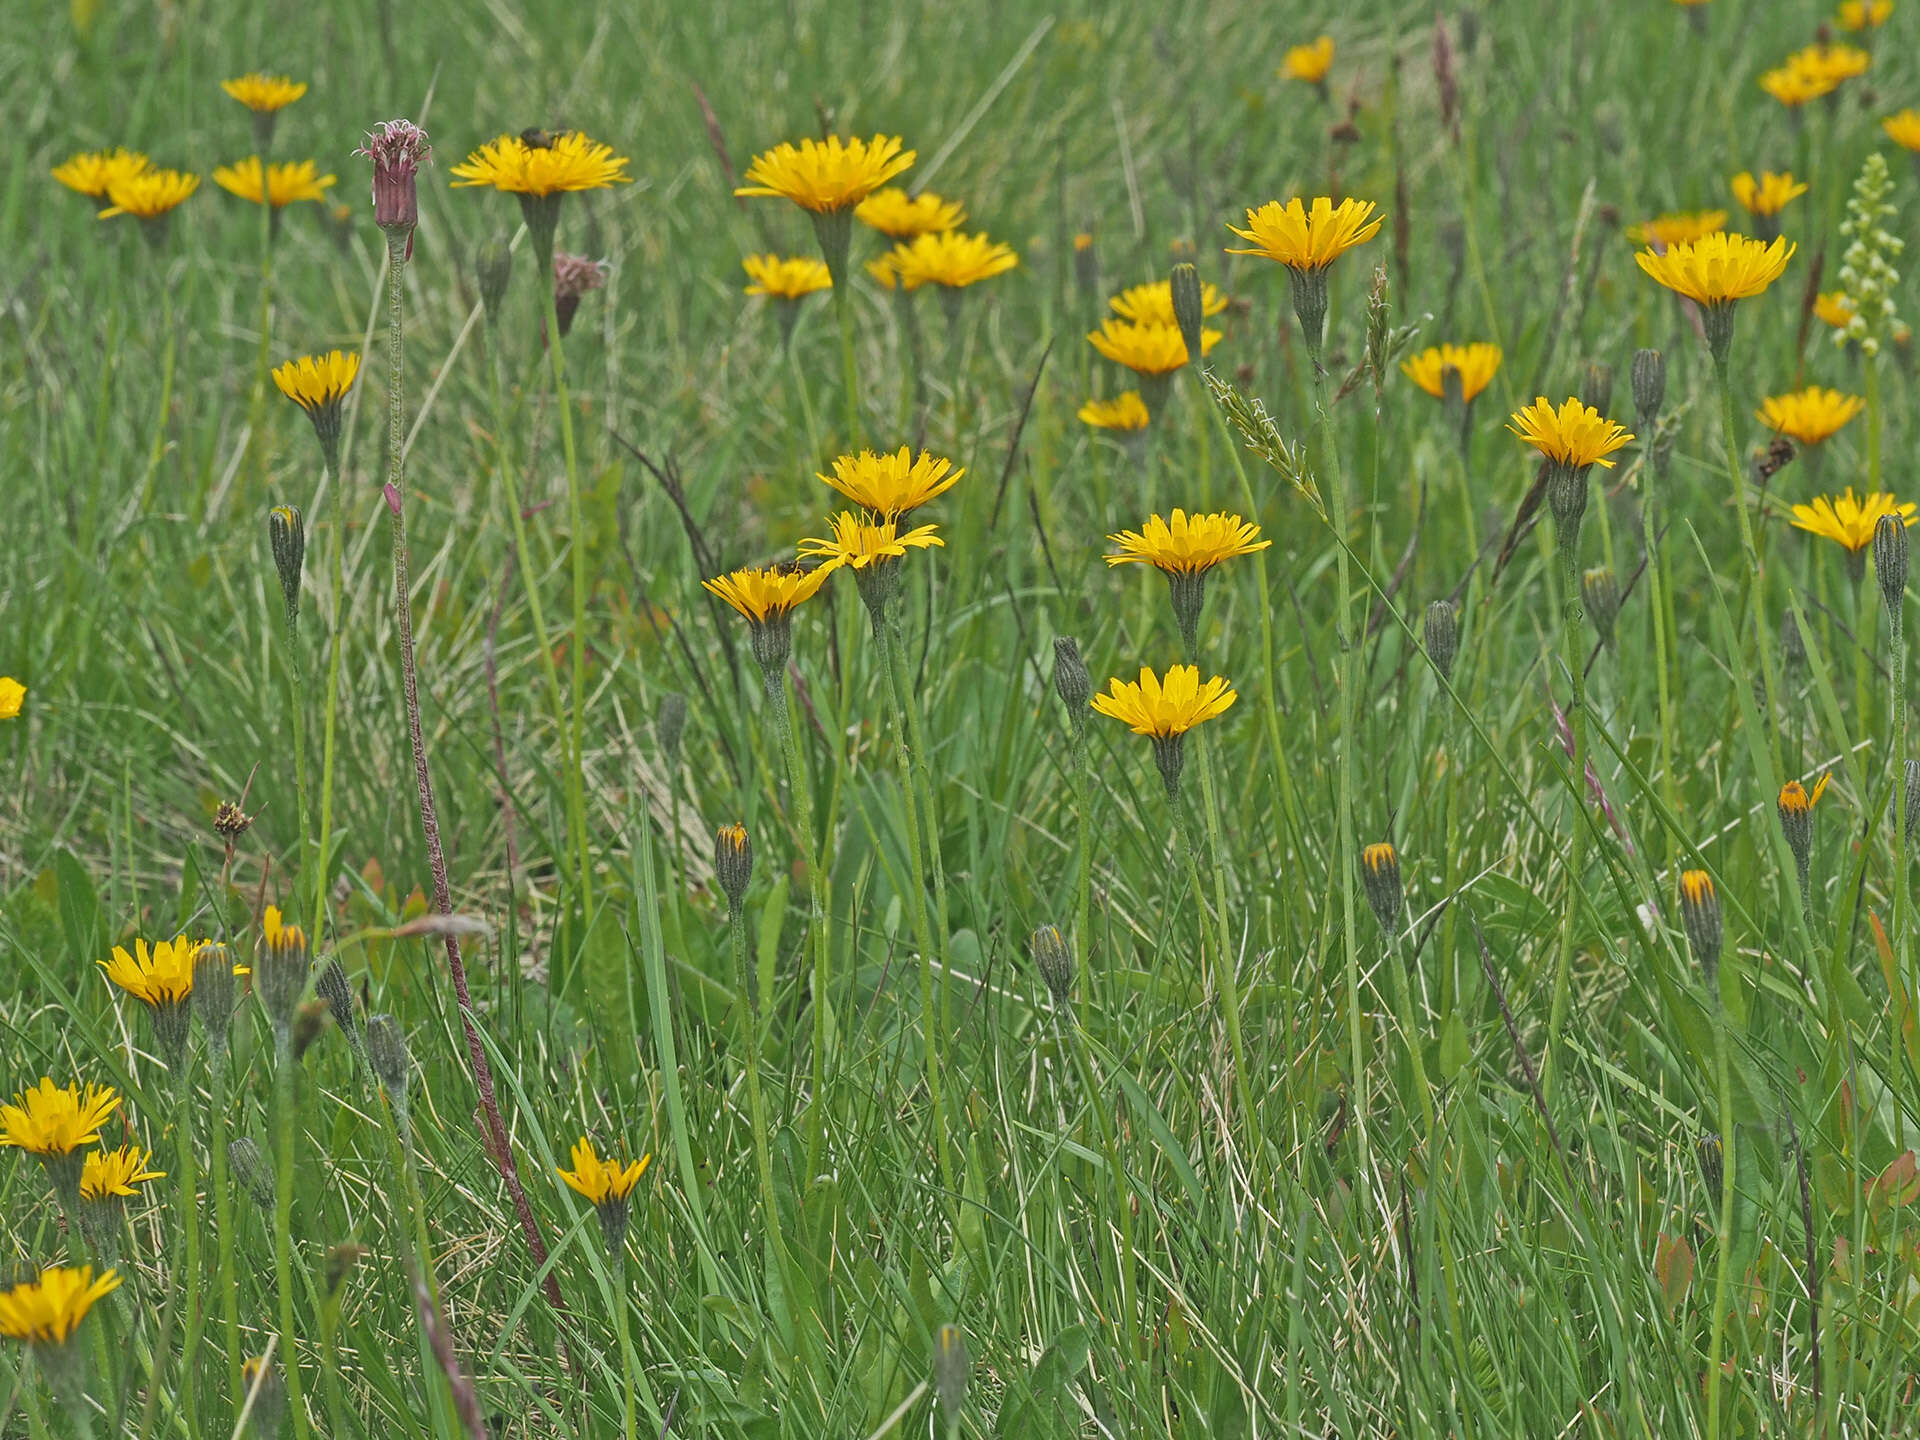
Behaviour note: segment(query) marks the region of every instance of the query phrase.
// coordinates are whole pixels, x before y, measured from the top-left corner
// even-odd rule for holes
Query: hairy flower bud
[[[1203,305],[1202,290],[1195,266],[1188,261],[1172,266],[1169,280],[1174,316],[1190,358],[1196,360],[1202,355]]]
[[[1607,415],[1611,402],[1614,376],[1612,367],[1602,362],[1595,361],[1588,364],[1580,398],[1603,417]]]
[[[301,594],[306,537],[303,515],[297,507],[283,505],[272,508],[269,513],[269,530],[271,549],[282,592],[286,626],[291,633],[297,624]]]
[[[1893,633],[1897,638],[1902,632],[1903,602],[1909,568],[1909,546],[1905,520],[1897,514],[1883,514],[1876,523],[1872,543],[1875,574],[1889,617]]]
[[[1666,363],[1661,351],[1649,348],[1636,350],[1631,367],[1631,383],[1636,412],[1636,429],[1643,434],[1651,434],[1664,401],[1666,382]]]
[[[1390,938],[1398,933],[1404,897],[1403,883],[1397,853],[1391,843],[1381,842],[1366,846],[1362,854],[1362,880],[1367,899],[1383,929]]]
[[[258,1207],[270,1213],[275,1203],[274,1183],[259,1146],[253,1139],[242,1135],[228,1144],[228,1162],[233,1175]]]
[[[475,265],[481,297],[486,317],[490,325],[497,322],[511,278],[513,263],[513,253],[509,242],[504,236],[496,235],[486,242],[476,257]]]
[[[1621,607],[1621,594],[1617,578],[1612,570],[1602,567],[1586,570],[1583,576],[1583,592],[1586,606],[1603,644],[1612,645],[1614,637],[1615,623]]]
[[[1705,870],[1687,870],[1681,875],[1680,906],[1683,926],[1695,959],[1700,964],[1711,990],[1717,983],[1718,967],[1724,940],[1722,912],[1712,880]]]
[[[1457,652],[1458,633],[1457,614],[1454,605],[1446,600],[1434,600],[1426,608],[1424,624],[1424,644],[1430,659],[1444,681],[1450,679]]]
[[[1074,976],[1074,959],[1071,951],[1056,925],[1042,925],[1031,934],[1030,946],[1035,964],[1056,1005],[1063,1008],[1069,1004]]]
[[[716,876],[733,912],[738,913],[751,878],[753,863],[752,844],[745,827],[737,822],[723,826],[716,832],[714,863]]]
[[[677,691],[667,693],[662,697],[656,714],[655,727],[656,739],[662,754],[670,765],[677,764],[679,757],[688,716],[688,703],[685,695]]]
[[[224,943],[210,942],[199,947],[194,959],[194,982],[190,997],[193,1016],[199,1021],[210,1050],[220,1061],[227,1053],[230,1026],[237,999],[237,987],[233,969],[234,963],[230,949]]]
[[[366,1025],[366,1048],[369,1067],[388,1096],[397,1113],[404,1114],[411,1066],[409,1050],[402,1030],[394,1015],[381,1013],[370,1016]]]

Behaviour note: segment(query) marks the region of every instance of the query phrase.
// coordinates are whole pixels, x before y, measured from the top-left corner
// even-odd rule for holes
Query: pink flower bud
[[[402,499],[399,491],[393,483],[389,482],[383,486],[384,498],[391,513],[396,517],[400,516],[402,508]]]
[[[384,230],[411,232],[418,220],[416,180],[418,168],[430,158],[427,133],[406,119],[382,122],[375,130],[368,132],[366,143],[353,153],[369,157],[373,163],[372,196],[377,224]]]

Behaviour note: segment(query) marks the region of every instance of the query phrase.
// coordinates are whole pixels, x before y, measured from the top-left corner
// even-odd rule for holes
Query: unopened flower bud
[[[1905,519],[1897,514],[1884,514],[1877,520],[1872,541],[1875,574],[1895,637],[1902,633],[1903,603],[1909,568],[1909,548]]]
[[[1196,360],[1202,355],[1203,304],[1202,291],[1196,268],[1192,263],[1184,262],[1172,266],[1169,280],[1174,316],[1190,358]]]
[[[1613,376],[1612,366],[1596,361],[1588,364],[1581,393],[1582,401],[1604,417],[1608,413],[1612,396]]]
[[[1379,842],[1365,847],[1362,854],[1362,878],[1366,897],[1384,931],[1390,938],[1397,934],[1404,897],[1403,883],[1397,854],[1391,842]]]
[[[1424,644],[1430,659],[1444,681],[1450,679],[1457,652],[1458,633],[1457,614],[1454,605],[1446,600],[1434,600],[1426,608],[1424,624]]]
[[[1643,434],[1651,434],[1664,402],[1666,382],[1666,363],[1661,351],[1649,348],[1636,350],[1631,367],[1631,383],[1636,412],[1636,430]]]
[[[753,865],[752,845],[745,827],[737,822],[720,827],[716,834],[714,864],[716,876],[733,912],[740,912],[744,896],[750,882]]]
[[[262,1357],[249,1357],[242,1366],[243,1394],[238,1404],[245,1406],[249,1400],[247,1432],[270,1437],[279,1433],[285,1415],[287,1399],[284,1380],[277,1365]]]
[[[278,909],[269,906],[262,941],[253,968],[254,989],[275,1030],[277,1042],[289,1042],[295,1012],[307,985],[309,970],[307,941],[302,927],[282,923]]]
[[[1056,925],[1042,925],[1031,934],[1030,946],[1035,964],[1056,1005],[1063,1008],[1069,1004],[1074,976],[1074,959],[1071,951]]]
[[[1909,759],[1904,764],[1904,835],[1910,845],[1914,837],[1916,828],[1920,828],[1920,761]]]
[[[320,1037],[330,1019],[330,1008],[324,1000],[316,996],[305,1000],[297,1007],[291,1031],[291,1053],[296,1061],[304,1059],[305,1054]]]
[[[1795,860],[1797,876],[1804,898],[1810,867],[1810,858],[1813,830],[1813,808],[1829,782],[1830,776],[1823,775],[1810,794],[1799,780],[1790,780],[1781,789],[1777,802],[1777,810],[1783,833]]]
[[[1724,1158],[1722,1138],[1718,1132],[1704,1132],[1696,1142],[1696,1154],[1701,1170],[1702,1179],[1713,1207],[1717,1211],[1721,1205],[1724,1170]]]
[[[688,715],[688,703],[685,695],[677,691],[668,693],[662,697],[656,714],[655,727],[656,740],[663,755],[670,766],[678,762]]]
[[[1054,641],[1053,685],[1066,711],[1077,738],[1083,732],[1087,722],[1086,715],[1094,688],[1092,678],[1079,651],[1076,638],[1069,636],[1057,636]]]
[[[223,1059],[227,1051],[230,1026],[237,999],[237,988],[232,953],[224,943],[210,942],[199,947],[194,959],[194,981],[190,996],[193,1016],[199,1021],[210,1050],[215,1056]]]
[[[1585,604],[1603,644],[1611,645],[1614,638],[1615,622],[1621,607],[1621,596],[1617,578],[1611,569],[1600,567],[1585,571],[1583,578],[1583,589]]]
[[[370,1015],[366,1025],[366,1048],[369,1067],[398,1111],[404,1111],[411,1066],[409,1050],[399,1023],[392,1014]]]
[[[255,1204],[264,1211],[271,1211],[275,1204],[274,1184],[259,1146],[253,1139],[242,1135],[228,1144],[228,1159],[231,1172]]]
[[[330,956],[315,972],[315,992],[325,1002],[334,1022],[355,1052],[361,1051],[361,1040],[356,1018],[351,988],[345,971],[337,956]]]
[[[306,540],[304,521],[301,511],[297,507],[283,505],[272,508],[269,513],[269,529],[271,549],[282,593],[286,626],[291,632],[297,624],[300,601]]]
[[[934,1386],[942,1416],[949,1431],[956,1427],[960,1419],[971,1374],[972,1363],[962,1331],[954,1324],[943,1324],[936,1334],[933,1361]]]
[[[1695,959],[1700,965],[1711,988],[1717,984],[1717,973],[1724,940],[1722,910],[1711,878],[1705,870],[1689,870],[1682,873],[1680,885],[1680,906],[1683,926]]]
[[[513,255],[510,243],[504,236],[496,235],[484,244],[476,257],[475,266],[480,293],[486,317],[490,325],[497,322],[511,278],[513,263]]]

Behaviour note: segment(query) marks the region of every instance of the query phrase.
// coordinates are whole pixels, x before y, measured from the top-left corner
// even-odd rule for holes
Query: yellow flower
[[[146,941],[136,938],[135,953],[130,955],[124,947],[114,946],[111,961],[99,962],[108,979],[125,991],[154,1009],[185,1003],[192,991],[195,959],[204,941],[194,942],[181,935],[171,942],[159,940],[150,952]]]
[[[1886,134],[1898,144],[1911,151],[1920,151],[1920,110],[1906,108],[1894,115],[1884,118],[1881,123]]]
[[[650,1165],[650,1153],[625,1165],[617,1160],[601,1160],[590,1139],[582,1138],[572,1148],[573,1171],[560,1169],[556,1172],[571,1188],[597,1206],[627,1200]]]
[[[115,1270],[107,1269],[95,1280],[91,1266],[73,1267],[49,1266],[33,1281],[20,1283],[0,1293],[0,1335],[34,1345],[64,1344],[74,1333],[94,1304],[122,1283]]]
[[[1197,666],[1175,665],[1167,669],[1164,680],[1143,665],[1138,683],[1111,678],[1108,691],[1096,694],[1092,699],[1093,709],[1127,724],[1133,733],[1165,740],[1184,734],[1198,724],[1224,713],[1237,700],[1237,693],[1223,677],[1215,676],[1202,686]]]
[[[1319,85],[1324,80],[1331,67],[1335,52],[1335,44],[1330,36],[1322,35],[1309,44],[1290,47],[1285,53],[1278,73],[1282,78],[1295,79]]]
[[[1871,543],[1877,522],[1882,515],[1899,515],[1907,527],[1913,526],[1916,507],[1914,503],[1898,504],[1891,495],[1875,492],[1857,500],[1848,486],[1841,497],[1818,497],[1809,505],[1792,505],[1793,527],[1836,541],[1851,553],[1863,552]]]
[[[842,511],[829,520],[832,533],[829,538],[811,538],[800,541],[799,552],[803,557],[817,557],[823,562],[819,568],[824,573],[845,566],[860,571],[891,559],[905,556],[909,548],[944,547],[945,542],[936,534],[937,526],[928,523],[901,534],[895,522],[879,519],[869,514]]]
[[[1810,386],[1802,390],[1765,398],[1757,417],[1772,430],[1785,434],[1804,446],[1817,444],[1832,436],[1865,407],[1863,398],[1816,386]]]
[[[815,292],[831,288],[831,276],[825,262],[813,257],[785,258],[768,254],[747,256],[742,263],[751,283],[744,288],[747,295],[795,301]]]
[[[1777,215],[1787,203],[1808,190],[1807,184],[1796,181],[1790,172],[1763,172],[1757,181],[1751,173],[1742,171],[1731,179],[1731,188],[1736,198],[1743,207],[1756,216],[1767,217]]]
[[[1557,411],[1543,395],[1513,415],[1508,428],[1548,459],[1577,470],[1594,464],[1613,469],[1614,461],[1604,458],[1636,438],[1621,426],[1608,420],[1576,398],[1569,398]]]
[[[954,470],[951,461],[922,450],[916,458],[905,444],[898,451],[878,454],[866,449],[857,456],[843,455],[835,459],[833,476],[818,473],[816,477],[864,509],[887,518],[903,517],[946,491],[965,474],[964,469]]]
[[[1094,236],[1088,232],[1076,232],[1072,239],[1072,245],[1076,253],[1083,253],[1091,250],[1094,244]]]
[[[1137,323],[1170,326],[1177,325],[1173,304],[1170,280],[1164,280],[1133,286],[1112,297],[1109,303],[1113,311],[1123,318]],[[1211,282],[1201,286],[1202,316],[1212,316],[1225,310],[1229,301]]]
[[[1831,780],[1831,772],[1821,775],[1810,794],[1799,780],[1790,780],[1782,787],[1778,799],[1779,811],[1802,815],[1809,813],[1821,797]]]
[[[1170,521],[1154,513],[1137,532],[1124,530],[1106,537],[1121,549],[1104,557],[1109,566],[1143,562],[1170,574],[1192,575],[1202,573],[1226,559],[1269,548],[1271,542],[1260,538],[1259,526],[1231,513],[1188,514],[1176,507]]]
[[[1747,237],[1723,232],[1671,247],[1663,254],[1643,249],[1635,258],[1641,269],[1663,286],[1703,305],[1716,306],[1759,295],[1783,272],[1796,247],[1782,237],[1766,243]]]
[[[1848,44],[1816,44],[1808,46],[1788,57],[1787,66],[1829,82],[1830,87],[1865,73],[1870,68],[1871,56],[1866,50]]]
[[[1856,32],[1881,27],[1890,16],[1893,9],[1893,0],[1842,0],[1836,15],[1837,23],[1844,29]]]
[[[789,563],[761,568],[743,568],[722,576],[702,581],[702,586],[751,622],[760,623],[785,616],[816,593],[831,571],[823,566],[809,570]]]
[[[454,188],[485,186],[520,195],[543,197],[569,192],[599,189],[632,181],[624,171],[628,158],[615,156],[610,146],[573,130],[557,135],[547,146],[530,145],[519,135],[503,135],[472,152],[464,163],[451,167]]]
[[[288,76],[271,77],[255,72],[234,79],[223,81],[222,88],[228,95],[259,114],[275,112],[296,101],[306,93],[308,86],[305,82],[292,82]]]
[[[1715,209],[1690,212],[1677,212],[1663,215],[1629,228],[1627,234],[1632,243],[1649,245],[1664,250],[1677,244],[1690,242],[1721,231],[1729,214],[1726,210]]]
[[[138,173],[147,168],[149,161],[145,154],[118,148],[111,151],[77,153],[50,172],[58,182],[82,195],[97,198],[105,196],[114,181]]]
[[[1362,857],[1363,865],[1370,875],[1378,876],[1385,872],[1398,872],[1398,859],[1394,846],[1389,842],[1376,842],[1364,847]]]
[[[302,926],[284,924],[282,912],[277,906],[268,905],[262,918],[262,935],[267,947],[274,949],[282,949],[305,946],[306,940]]]
[[[990,241],[984,233],[969,235],[954,230],[920,234],[910,241],[895,246],[889,257],[894,274],[909,292],[926,283],[960,289],[1017,267],[1018,257],[1007,244]]]
[[[131,214],[143,220],[156,220],[166,215],[194,193],[199,183],[198,175],[167,169],[146,168],[139,171],[111,178],[106,195],[111,205],[98,213],[102,219]]]
[[[0,720],[13,719],[19,715],[27,692],[27,688],[13,677],[0,675]]]
[[[56,1088],[50,1078],[43,1077],[38,1085],[16,1095],[13,1104],[0,1104],[0,1146],[12,1146],[40,1156],[67,1156],[82,1147],[97,1144],[101,1127],[121,1102],[113,1088],[89,1084],[83,1095],[77,1084]]]
[[[1813,310],[1817,318],[1834,329],[1844,329],[1849,326],[1856,312],[1850,298],[1844,291],[1817,293]]]
[[[871,277],[886,290],[895,290],[898,285],[898,279],[891,254],[886,254],[866,262],[865,267]]]
[[[820,213],[840,211],[857,205],[889,180],[908,169],[918,156],[915,151],[903,151],[901,138],[876,134],[872,139],[830,137],[824,141],[806,138],[797,146],[787,141],[753,159],[744,177],[751,183],[735,190],[737,196],[783,196],[810,211]]]
[[[1088,334],[1088,340],[1100,354],[1144,376],[1166,375],[1188,363],[1189,357],[1184,339],[1176,326],[1138,323],[1107,317],[1100,330]],[[1210,352],[1221,338],[1221,331],[1202,329],[1203,355]]]
[[[1681,879],[1681,894],[1684,903],[1695,907],[1712,904],[1716,897],[1715,888],[1709,874],[1703,870],[1694,869],[1683,872]]]
[[[305,356],[285,362],[271,372],[276,385],[283,395],[311,414],[326,407],[339,405],[353,384],[360,364],[359,353],[335,350],[324,355]]]
[[[1796,108],[1831,93],[1839,83],[1837,78],[1799,66],[1790,64],[1763,72],[1759,79],[1760,87],[1787,108]]]
[[[127,1145],[111,1150],[95,1150],[88,1153],[83,1164],[79,1192],[83,1199],[104,1200],[113,1197],[131,1197],[139,1193],[132,1187],[151,1180],[165,1178],[165,1172],[149,1172],[145,1167],[152,1155],[137,1146]]]
[[[1458,372],[1464,401],[1471,402],[1490,382],[1501,363],[1502,353],[1500,347],[1484,342],[1477,342],[1464,346],[1446,344],[1431,348],[1403,362],[1401,369],[1420,389],[1437,398],[1445,397],[1445,373],[1449,368]]]
[[[1150,414],[1138,391],[1128,390],[1109,400],[1089,400],[1077,413],[1077,418],[1089,425],[1098,428],[1132,432],[1143,430],[1150,424]]]
[[[871,228],[896,240],[911,239],[921,234],[953,230],[967,218],[964,207],[930,192],[911,195],[900,187],[887,187],[875,191],[857,205],[854,211],[855,218]]]
[[[1296,270],[1321,270],[1346,251],[1369,240],[1379,231],[1382,222],[1373,202],[1346,198],[1336,205],[1327,197],[1314,197],[1309,207],[1297,197],[1284,203],[1270,202],[1256,210],[1247,210],[1248,230],[1228,225],[1233,233],[1252,242],[1255,249],[1227,249],[1230,254],[1262,255]]]
[[[335,175],[318,176],[316,164],[311,160],[298,162],[272,162],[267,168],[266,202],[278,209],[299,201],[321,201],[325,199],[325,190],[336,182]],[[214,181],[228,192],[253,203],[262,203],[261,169],[258,156],[249,156],[233,165],[218,167],[213,172]]]

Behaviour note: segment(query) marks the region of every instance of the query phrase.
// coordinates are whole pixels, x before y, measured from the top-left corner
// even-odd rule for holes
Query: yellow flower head
[[[1248,230],[1228,225],[1229,230],[1254,244],[1252,249],[1228,249],[1227,253],[1261,255],[1297,270],[1324,269],[1347,250],[1372,239],[1383,223],[1373,202],[1346,198],[1336,205],[1329,197],[1316,197],[1308,205],[1296,196],[1283,204],[1275,201],[1247,212]]]
[[[1109,400],[1089,400],[1077,413],[1077,418],[1089,425],[1097,428],[1131,432],[1144,430],[1150,423],[1150,413],[1137,390],[1128,390]]]
[[[1843,291],[1817,293],[1814,305],[1814,313],[1822,322],[1835,329],[1846,329],[1850,324],[1856,312],[1849,296]]]
[[[1621,426],[1609,421],[1577,398],[1569,398],[1557,411],[1543,395],[1513,415],[1508,427],[1547,459],[1577,470],[1597,463],[1605,468],[1613,468],[1614,462],[1604,458],[1636,438]]]
[[[353,384],[360,364],[359,353],[335,350],[324,355],[305,356],[285,362],[270,373],[282,394],[309,413],[340,404]]]
[[[91,1266],[73,1267],[49,1266],[33,1281],[20,1283],[0,1293],[0,1335],[33,1345],[64,1344],[73,1334],[95,1303],[122,1283],[116,1272],[108,1268],[95,1280]]]
[[[1681,897],[1684,904],[1697,907],[1713,904],[1716,897],[1715,888],[1710,875],[1704,870],[1695,869],[1684,871],[1680,881]]]
[[[1790,63],[1764,72],[1758,82],[1762,89],[1784,106],[1793,109],[1831,93],[1839,85],[1838,77]]]
[[[89,1084],[83,1094],[77,1084],[56,1088],[50,1078],[43,1077],[39,1084],[16,1096],[13,1104],[0,1104],[0,1146],[12,1146],[40,1156],[67,1156],[82,1147],[97,1144],[101,1127],[121,1102],[113,1088]]]
[[[145,1168],[152,1155],[135,1145],[125,1145],[112,1150],[97,1149],[86,1154],[81,1175],[79,1193],[83,1199],[104,1200],[113,1197],[131,1197],[137,1194],[134,1186],[156,1179],[165,1178],[165,1172],[152,1172]]]
[[[872,139],[830,137],[824,141],[806,138],[797,146],[787,141],[753,159],[744,177],[751,183],[735,190],[735,195],[784,197],[812,212],[823,213],[844,210],[859,204],[888,181],[912,166],[918,153],[902,150],[901,138],[876,134]]]
[[[905,444],[897,451],[878,454],[866,449],[857,456],[841,455],[834,460],[834,475],[817,474],[818,478],[864,509],[887,518],[903,517],[949,489],[965,474],[964,469],[953,469],[951,461],[922,450],[916,458]]]
[[[276,209],[301,201],[324,201],[326,189],[335,183],[335,175],[319,176],[314,161],[274,162],[268,165],[264,201]],[[253,203],[262,203],[261,165],[258,156],[249,156],[233,165],[217,167],[212,174],[215,182],[228,192]]]
[[[1153,376],[1169,374],[1188,363],[1189,355],[1181,331],[1172,324],[1144,324],[1107,317],[1100,330],[1088,334],[1088,340],[1100,354],[1142,375]],[[1221,331],[1202,329],[1203,355],[1210,352],[1221,338]]]
[[[651,1154],[644,1155],[638,1160],[623,1164],[617,1159],[600,1159],[590,1139],[582,1138],[572,1148],[573,1171],[561,1169],[556,1171],[569,1187],[597,1206],[627,1200],[651,1164]]]
[[[1830,782],[1831,772],[1821,775],[1810,794],[1799,780],[1790,780],[1782,787],[1778,799],[1778,807],[1781,812],[1797,815],[1805,815],[1811,812]]]
[[[762,568],[745,568],[702,582],[703,587],[755,624],[783,617],[818,592],[831,570],[823,565],[809,570],[789,562]]]
[[[1729,213],[1721,209],[1698,211],[1668,213],[1629,228],[1627,234],[1632,243],[1648,245],[1658,250],[1664,250],[1678,244],[1690,242],[1718,232],[1723,228]]]
[[[200,183],[197,175],[169,169],[156,169],[148,167],[132,173],[115,176],[110,179],[106,196],[111,205],[98,213],[101,219],[130,215],[145,220],[159,220],[194,193]]]
[[[922,233],[906,243],[896,245],[889,256],[894,274],[908,291],[929,283],[949,288],[962,288],[1013,269],[1019,264],[1017,254],[1006,244],[990,241],[983,232],[969,235],[956,230]]]
[[[899,283],[892,254],[888,253],[865,262],[865,267],[870,276],[881,286],[890,291],[896,289]]]
[[[13,677],[0,675],[0,720],[11,720],[19,715],[28,689]]]
[[[1749,171],[1735,174],[1730,183],[1735,197],[1744,208],[1756,216],[1769,217],[1776,215],[1792,200],[1808,190],[1807,184],[1795,181],[1791,172],[1763,172],[1757,180]]]
[[[1844,29],[1857,32],[1881,27],[1891,15],[1893,8],[1893,0],[1842,0],[1836,15],[1837,23]]]
[[[1437,398],[1445,397],[1445,373],[1449,368],[1458,372],[1464,401],[1470,402],[1489,385],[1501,362],[1503,351],[1497,346],[1482,341],[1463,346],[1449,343],[1427,349],[1403,362],[1401,369],[1420,389]]]
[[[1847,43],[1810,45],[1788,57],[1787,66],[1829,83],[1830,87],[1865,73],[1871,66],[1871,55],[1865,50]]]
[[[1137,323],[1170,326],[1177,325],[1173,304],[1170,280],[1161,280],[1130,287],[1110,299],[1110,306],[1120,317]],[[1202,316],[1212,316],[1226,310],[1228,299],[1210,282],[1201,286]]]
[[[902,188],[889,186],[875,191],[857,205],[854,211],[855,218],[871,228],[896,240],[907,240],[922,234],[955,230],[966,218],[966,209],[956,202],[948,201],[931,192],[912,195]]]
[[[1197,666],[1175,665],[1168,669],[1163,679],[1143,665],[1138,683],[1111,678],[1108,691],[1095,694],[1091,703],[1095,710],[1127,724],[1133,733],[1165,741],[1184,734],[1197,725],[1224,713],[1237,700],[1237,693],[1223,677],[1215,676],[1202,685]]]
[[[1803,446],[1817,444],[1832,436],[1864,408],[1864,399],[1815,385],[1802,390],[1765,398],[1757,417],[1772,430],[1787,435]]]
[[[1397,872],[1399,864],[1396,850],[1390,842],[1376,842],[1364,847],[1362,855],[1363,866],[1370,875],[1378,876],[1384,874]]]
[[[1920,151],[1920,110],[1906,108],[1894,115],[1886,117],[1880,122],[1886,134],[1898,144],[1911,151]]]
[[[1335,55],[1335,44],[1330,36],[1322,35],[1309,44],[1290,47],[1285,53],[1278,73],[1283,78],[1300,80],[1315,84],[1322,83],[1330,69]]]
[[[306,93],[308,86],[305,82],[292,82],[288,76],[271,77],[255,72],[222,82],[222,90],[257,114],[275,112],[296,101]]]
[[[556,135],[548,145],[531,145],[519,135],[503,135],[472,152],[464,163],[451,167],[454,188],[485,186],[520,195],[542,197],[632,183],[625,171],[629,159],[614,155],[611,147],[574,130]]]
[[[1644,249],[1635,258],[1641,269],[1665,287],[1709,307],[1760,295],[1783,272],[1796,247],[1782,236],[1768,243],[1739,235],[1722,232],[1670,247],[1664,254]]]
[[[99,962],[108,979],[125,991],[154,1009],[181,1004],[189,999],[193,986],[194,962],[204,941],[194,942],[181,935],[173,941],[158,941],[150,951],[145,940],[135,939],[135,953],[130,955],[124,947],[114,946],[111,961]]]
[[[1104,557],[1110,566],[1143,562],[1170,574],[1192,575],[1203,573],[1226,559],[1269,548],[1271,542],[1260,538],[1259,525],[1244,521],[1240,515],[1224,513],[1194,514],[1175,508],[1170,521],[1154,513],[1137,532],[1124,530],[1106,537],[1121,549]]]
[[[265,910],[262,919],[262,934],[264,942],[269,948],[279,950],[305,946],[306,940],[302,927],[284,923],[282,911],[277,906],[269,905]]]
[[[1857,500],[1849,486],[1840,497],[1819,497],[1807,505],[1792,505],[1793,527],[1836,541],[1850,552],[1858,554],[1871,545],[1876,524],[1882,515],[1898,515],[1907,527],[1913,526],[1916,507],[1914,503],[1898,504],[1891,495],[1875,492]]]
[[[845,566],[859,571],[905,555],[909,548],[944,547],[945,541],[936,534],[937,525],[927,524],[902,533],[894,521],[878,518],[868,513],[844,511],[832,516],[829,522],[832,533],[828,538],[808,538],[800,541],[799,554],[820,559],[823,573]]]
[[[98,198],[106,195],[113,181],[138,173],[147,168],[149,161],[145,154],[120,148],[110,151],[77,153],[51,171],[51,176],[64,186],[84,196]]]
[[[751,282],[744,288],[748,296],[760,296],[796,302],[811,293],[832,288],[831,274],[824,261],[813,257],[786,258],[766,254],[748,256],[741,262]]]

